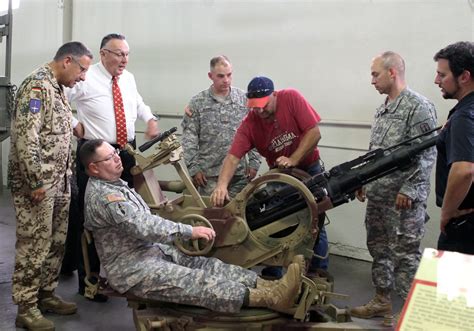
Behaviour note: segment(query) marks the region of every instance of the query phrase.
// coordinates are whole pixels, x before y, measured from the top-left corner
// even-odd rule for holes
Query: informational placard
[[[424,252],[408,297],[402,310],[396,330],[405,331],[474,331],[474,256],[453,252],[441,251],[428,248]]]

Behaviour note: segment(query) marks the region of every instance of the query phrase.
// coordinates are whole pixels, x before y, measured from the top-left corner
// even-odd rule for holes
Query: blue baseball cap
[[[248,85],[247,92],[247,99],[248,97],[247,107],[252,108],[263,108],[267,104],[271,94],[274,92],[274,85],[271,79],[262,76],[258,76],[253,78]]]

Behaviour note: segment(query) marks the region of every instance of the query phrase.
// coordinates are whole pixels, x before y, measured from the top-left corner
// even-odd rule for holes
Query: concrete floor
[[[65,299],[76,302],[78,306],[78,313],[70,316],[47,315],[48,318],[54,321],[57,330],[77,331],[88,330],[107,331],[134,330],[132,311],[127,306],[126,300],[121,298],[110,298],[107,303],[97,303],[89,301],[77,294],[77,273],[69,277],[61,277],[57,292]],[[15,217],[9,192],[4,188],[0,193],[0,331],[22,330],[15,328],[14,322],[16,314],[16,308],[11,299],[11,276],[13,268],[15,236]],[[348,300],[337,300],[331,301],[341,308],[350,307],[365,303],[374,295],[370,279],[370,263],[338,256],[330,255],[330,273],[335,277],[335,292],[350,295]],[[344,326],[347,329],[381,329],[382,319],[366,320],[354,319],[354,322]],[[401,302],[397,297],[394,301],[394,309],[401,309]],[[322,328],[324,323],[320,323]]]

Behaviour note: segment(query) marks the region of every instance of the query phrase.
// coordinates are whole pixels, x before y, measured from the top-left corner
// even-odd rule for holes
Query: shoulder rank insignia
[[[422,133],[428,132],[431,129],[428,123],[424,122],[420,124],[420,129]]]
[[[39,112],[41,108],[41,100],[33,98],[31,98],[29,104],[29,109],[32,114],[34,114],[39,113]]]
[[[120,193],[111,193],[106,196],[107,201],[110,202],[126,201],[125,197]]]
[[[45,76],[45,72],[43,71],[39,71],[39,73],[38,71],[34,77],[35,80],[43,80]]]

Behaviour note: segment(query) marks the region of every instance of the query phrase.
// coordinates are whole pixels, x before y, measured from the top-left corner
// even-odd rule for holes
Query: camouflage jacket
[[[8,168],[9,184],[13,192],[23,192],[27,193],[44,186],[52,186],[67,180],[71,170],[72,132],[72,115],[71,108],[64,94],[63,87],[59,85],[49,65],[45,64],[29,75],[22,83],[17,94],[14,111],[12,115],[11,132],[11,143]]]
[[[435,128],[437,124],[437,118],[435,106],[426,98],[406,87],[392,103],[382,105],[377,108],[371,134],[369,149],[386,148]],[[430,175],[436,156],[436,149],[433,147],[422,152],[417,156],[414,165],[403,171],[397,171],[367,185],[367,197],[372,200],[395,201],[397,193],[401,193],[416,201],[425,201],[429,195],[430,183]],[[428,138],[434,134],[423,138]]]
[[[223,102],[218,101],[212,93],[212,88],[202,91],[191,99],[189,106],[192,112],[191,118],[185,114],[181,125],[183,129],[182,144],[184,151],[184,159],[190,175],[193,176],[201,170],[209,177],[218,176],[225,157],[241,122],[248,112],[246,105],[246,100],[245,92],[237,88],[232,87],[228,98]],[[260,157],[256,150],[252,150],[247,154],[249,161],[249,167],[258,170],[261,162]],[[246,159],[242,158],[235,173],[237,175],[241,175],[245,174],[246,168]]]
[[[113,288],[122,294],[137,284],[148,274],[159,273],[162,266],[159,262],[166,253],[176,248],[170,245],[176,237],[181,237],[186,240],[192,236],[192,226],[173,222],[151,214],[150,210],[138,193],[128,187],[126,182],[120,179],[112,182],[90,177],[87,186],[85,196],[85,221],[84,226],[93,233],[96,248],[102,265],[106,273],[109,282]]]

